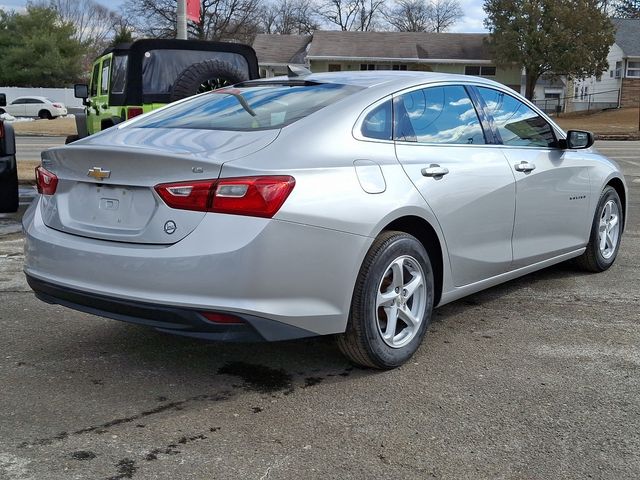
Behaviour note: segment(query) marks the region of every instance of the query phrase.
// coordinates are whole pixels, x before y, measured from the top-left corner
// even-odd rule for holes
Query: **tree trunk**
[[[534,93],[536,84],[539,76],[535,74],[528,70],[525,70],[525,82],[526,86],[525,95],[528,100],[533,100]]]

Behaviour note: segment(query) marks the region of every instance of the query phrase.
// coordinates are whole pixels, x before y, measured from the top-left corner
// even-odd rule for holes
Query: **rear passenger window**
[[[392,105],[390,100],[380,105],[367,114],[363,122],[361,132],[364,137],[382,140],[392,140]]]
[[[485,144],[484,134],[474,106],[464,87],[460,86],[448,86],[444,87],[432,87],[410,92],[395,99],[394,103],[395,115],[395,127],[394,136],[395,140],[429,143],[454,144]]]
[[[553,147],[557,144],[551,125],[533,110],[525,104],[513,97],[500,91],[483,87],[478,87],[479,93],[486,105],[489,113],[493,118],[494,125],[498,130],[504,145],[517,146],[544,147]]]

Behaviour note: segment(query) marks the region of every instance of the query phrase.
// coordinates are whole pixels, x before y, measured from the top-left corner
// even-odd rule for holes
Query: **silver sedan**
[[[494,285],[570,259],[589,271],[605,271],[616,260],[627,211],[625,180],[617,164],[592,150],[593,135],[580,131],[565,132],[529,102],[502,84],[474,77],[412,72],[359,72],[285,77],[247,82],[180,101],[67,146],[46,151],[36,174],[41,195],[25,215],[26,249],[25,274],[35,293],[44,301],[185,336],[228,341],[281,340],[335,333],[341,350],[355,363],[376,368],[393,368],[408,360],[423,340],[434,308]]]

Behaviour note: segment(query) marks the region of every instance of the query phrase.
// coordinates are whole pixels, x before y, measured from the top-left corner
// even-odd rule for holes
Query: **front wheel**
[[[622,233],[623,219],[623,210],[619,195],[613,187],[607,186],[601,194],[592,225],[590,239],[585,252],[575,260],[577,265],[585,270],[593,272],[601,272],[608,269],[614,262],[618,252]]]
[[[357,278],[346,332],[338,337],[338,345],[343,354],[356,364],[379,369],[389,369],[402,365],[413,355],[420,345],[430,321],[433,307],[434,291],[433,271],[425,247],[414,237],[402,232],[389,231],[381,234],[374,242],[366,256]]]

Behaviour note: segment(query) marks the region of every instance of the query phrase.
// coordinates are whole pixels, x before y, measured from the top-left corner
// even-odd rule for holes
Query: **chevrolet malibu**
[[[592,134],[581,131],[564,132],[530,102],[503,85],[481,78],[418,72],[364,72],[307,75],[252,81],[186,99],[69,145],[45,151],[36,173],[40,195],[25,215],[27,281],[41,300],[106,317],[150,326],[160,331],[204,339],[236,341],[279,340],[334,334],[343,353],[358,365],[391,369],[408,360],[421,344],[435,307],[497,284],[572,258],[587,271],[602,272],[614,263],[624,228],[627,192],[623,175],[615,163],[594,151]]]

